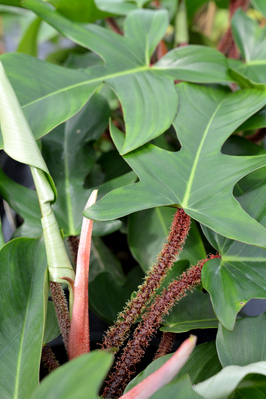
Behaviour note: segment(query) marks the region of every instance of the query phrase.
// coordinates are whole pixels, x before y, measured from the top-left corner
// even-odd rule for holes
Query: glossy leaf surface
[[[57,66],[37,59],[27,55],[15,53],[15,54],[8,53],[0,56],[0,60],[3,64],[18,99],[35,138],[38,139],[58,125],[74,115],[82,108],[89,98],[99,86],[99,82],[88,82],[88,76],[82,71],[76,71]],[[3,148],[3,139],[1,134],[0,139],[0,148]],[[75,99],[70,105],[69,98],[73,96]],[[16,65],[20,66],[19,73]]]
[[[231,94],[226,90],[200,87],[190,84],[182,83],[177,86],[180,102],[179,112],[173,124],[175,128],[182,147],[179,152],[170,152],[148,144],[123,157],[140,178],[140,182],[109,193],[106,197],[85,211],[84,215],[97,220],[105,220],[117,218],[137,211],[158,206],[179,204],[188,215],[209,227],[228,237],[266,248],[266,230],[244,211],[232,194],[233,188],[238,180],[252,171],[266,165],[266,159],[265,155],[253,157],[233,157],[221,153],[220,148],[229,135],[245,120],[265,104],[266,96],[264,92],[252,89],[242,90]],[[113,139],[118,149],[122,148],[124,139],[123,134],[112,125],[111,130]]]
[[[266,68],[266,52],[265,48],[266,28],[260,28],[256,21],[247,16],[241,9],[236,11],[232,20],[232,30],[236,44],[246,62],[239,65],[236,70],[248,78],[251,83],[257,83],[266,84],[265,74]]]
[[[174,307],[167,316],[164,317],[163,326],[161,330],[165,332],[185,332],[194,329],[199,329],[218,328],[218,322],[217,318],[214,313],[210,299],[209,295],[195,289],[192,293],[188,293],[187,296],[180,300]]]
[[[0,366],[1,370],[0,393],[0,398],[29,398],[38,385],[39,379],[39,369],[42,346],[44,325],[45,302],[47,298],[44,293],[45,275],[47,264],[43,239],[28,239],[20,238],[12,241],[7,244],[1,249],[0,256],[0,274],[1,286],[0,299],[1,313],[0,336]]]
[[[219,358],[223,367],[230,365],[238,365],[242,366],[260,361],[266,361],[266,351],[265,334],[264,336],[266,321],[266,314],[264,313],[256,317],[249,317],[236,321],[235,327],[233,332],[227,331],[220,323],[219,326],[216,342]]]
[[[266,362],[262,361],[242,367],[240,366],[229,366],[224,368],[217,374],[205,381],[200,383],[193,388],[195,391],[205,398],[214,398],[212,399],[226,398],[236,389],[238,385],[246,375],[251,374],[260,374],[266,376]]]
[[[215,312],[219,320],[227,330],[232,330],[234,326],[236,315],[245,304],[252,298],[265,298],[266,281],[265,274],[266,250],[262,249],[239,242],[233,241],[221,236],[203,226],[203,231],[213,247],[217,249],[221,256],[221,259],[212,260],[205,264],[202,270],[202,283],[204,287],[210,294]],[[241,204],[246,211],[255,218],[259,220],[264,226],[266,225],[265,206],[265,198],[266,184],[264,182],[239,198]]]
[[[97,140],[107,126],[109,115],[109,108],[107,102],[101,95],[94,94],[81,111],[65,123],[60,125],[42,140],[42,153],[53,178],[58,191],[58,201],[53,207],[59,226],[64,229],[65,236],[76,236],[80,233],[82,218],[82,213],[87,200],[93,189],[84,189],[84,183],[85,177],[90,173],[96,160],[96,152],[93,147],[93,143]]]
[[[37,399],[74,399],[94,399],[99,398],[99,391],[105,377],[112,364],[113,358],[112,354],[96,350],[88,354],[83,355],[65,364],[53,372],[41,382],[40,386],[34,393],[32,398]]]
[[[53,26],[70,39],[100,55],[106,62],[105,67],[91,68],[84,71],[88,76],[87,83],[104,81],[114,90],[122,105],[126,127],[126,139],[121,152],[126,153],[136,148],[158,136],[170,126],[177,112],[177,97],[173,83],[173,78],[199,82],[228,82],[232,80],[227,73],[227,62],[223,55],[215,50],[202,47],[192,46],[188,49],[182,48],[174,50],[152,67],[150,65],[150,58],[158,43],[166,31],[168,24],[166,11],[137,10],[130,13],[125,21],[124,30],[125,36],[121,36],[95,25],[79,26],[64,18],[57,12],[52,10],[48,5],[34,0],[27,0],[24,4],[47,22]]]

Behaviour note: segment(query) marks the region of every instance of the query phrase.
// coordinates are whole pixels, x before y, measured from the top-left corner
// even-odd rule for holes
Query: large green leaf
[[[100,82],[92,82],[82,70],[76,71],[50,64],[27,55],[17,53],[13,54],[12,53],[0,55],[0,60],[4,66],[8,77],[13,87],[31,129],[36,139],[40,138],[56,126],[74,115],[82,108],[89,98],[99,86]],[[0,148],[3,148],[3,139],[1,134],[0,139]],[[69,99],[73,96],[73,100],[70,105]],[[18,71],[17,65],[21,66]]]
[[[48,293],[44,294],[45,274],[47,263],[43,239],[28,239],[20,238],[10,242],[3,247],[0,252],[0,279],[1,283],[0,302],[1,312],[0,335],[0,366],[1,370],[0,393],[0,398],[29,398],[38,385],[39,379],[39,369],[43,338],[45,311],[45,303]]]
[[[221,259],[214,259],[205,264],[202,271],[202,283],[204,287],[210,294],[215,312],[219,320],[227,330],[232,330],[234,326],[236,315],[245,304],[252,298],[265,298],[266,282],[265,266],[266,260],[266,250],[235,241],[233,241],[221,236],[205,227],[203,227],[203,231],[213,247],[217,249],[221,256]],[[265,205],[266,185],[265,181],[239,198],[242,206],[251,216],[259,221],[264,226],[266,226],[266,214]],[[245,228],[249,230],[249,225]]]
[[[170,313],[164,317],[163,326],[161,330],[165,332],[185,332],[194,329],[199,329],[218,328],[218,322],[217,318],[214,313],[210,299],[209,295],[197,290],[193,290],[192,294],[188,294],[187,296],[180,300]]]
[[[106,375],[111,366],[113,359],[112,354],[102,351],[96,350],[81,356],[68,362],[50,374],[42,381],[39,387],[33,394],[32,398],[37,399],[94,399],[99,398],[99,391]]]
[[[83,70],[87,77],[83,84],[106,82],[116,93],[122,105],[126,127],[126,139],[121,153],[126,153],[158,136],[170,126],[177,112],[177,95],[174,89],[173,79],[181,79],[199,82],[228,82],[232,80],[227,73],[227,62],[223,55],[215,50],[209,48],[194,46],[176,49],[169,53],[156,64],[150,67],[150,58],[158,43],[163,36],[168,25],[167,14],[165,10],[152,11],[148,10],[137,10],[130,13],[126,19],[124,28],[125,36],[121,36],[96,25],[89,25],[85,27],[75,24],[50,8],[48,4],[42,3],[35,0],[27,0],[24,4],[42,18],[70,39],[83,46],[87,47],[101,56],[106,62],[105,66]]]
[[[146,210],[130,215],[128,225],[128,240],[131,251],[134,257],[140,264],[144,271],[147,271],[155,261],[157,256],[166,240],[173,219],[174,209],[167,207],[157,207],[152,209]],[[203,259],[206,255],[202,241],[195,223],[193,221],[184,247],[178,259],[188,259],[192,265],[196,264],[199,259]]]
[[[227,398],[234,391],[245,376],[251,374],[260,374],[266,376],[266,361],[256,363],[241,367],[242,366],[228,366],[224,368],[217,374],[203,382],[202,382],[192,388],[204,398],[210,399],[214,399]],[[255,398],[252,396],[256,394],[256,389],[253,395],[249,391],[250,397],[248,398]],[[243,382],[243,383],[245,387],[245,382]],[[265,377],[264,380],[265,383]]]
[[[266,315],[265,313],[255,317],[249,317],[236,321],[235,327],[233,332],[227,331],[220,323],[216,341],[218,356],[223,367],[230,365],[238,365],[242,366],[260,361],[266,361],[266,340],[265,335],[266,319]]]
[[[179,372],[174,379],[177,379],[188,374],[191,380],[192,384],[197,384],[209,378],[221,370],[221,365],[218,358],[214,341],[209,343],[206,343],[196,346],[186,364],[182,368]],[[147,368],[135,377],[128,385],[125,390],[126,393],[132,388],[142,381],[155,371],[161,367],[173,354],[168,354],[168,355],[161,357],[149,364]]]
[[[91,170],[96,160],[96,152],[93,147],[93,142],[97,140],[107,126],[110,111],[106,100],[98,94],[94,94],[81,111],[65,123],[55,129],[42,140],[42,153],[50,172],[53,177],[58,193],[58,201],[53,207],[59,226],[64,229],[65,236],[76,236],[80,233],[82,218],[82,211],[93,189],[84,189],[84,180]]]
[[[76,0],[69,2],[69,0],[49,0],[49,3],[53,5],[60,13],[70,19],[75,21],[86,22],[93,22],[99,19],[105,18],[111,14],[100,11],[96,6],[94,0]]]
[[[265,155],[250,157],[235,157],[227,155],[221,153],[220,148],[229,135],[245,120],[263,106],[266,102],[266,92],[254,89],[246,89],[232,93],[224,89],[215,89],[184,83],[177,85],[180,102],[179,112],[173,124],[181,144],[181,150],[177,152],[168,152],[149,143],[123,157],[140,178],[140,182],[111,192],[100,201],[84,212],[87,217],[98,220],[114,219],[139,210],[166,205],[180,205],[188,215],[205,225],[230,238],[235,239],[258,246],[266,247],[266,229],[246,213],[232,194],[233,188],[237,181],[250,172],[266,165],[266,159]],[[123,147],[124,136],[116,127],[112,126],[110,132],[119,151]]]
[[[257,22],[245,15],[246,14],[240,9],[235,12],[232,22],[232,30],[235,41],[240,51],[246,62],[239,65],[236,69],[239,73],[248,78],[251,83],[259,83],[266,84],[265,72],[266,70],[266,52],[265,48],[266,38],[266,28],[260,28]]]
[[[56,200],[57,194],[54,183],[27,121],[24,115],[18,100],[2,65],[0,61],[0,74],[1,78],[0,95],[0,122],[4,143],[4,151],[15,160],[30,166],[38,197],[42,216],[41,220],[46,250],[49,273],[49,279],[52,281],[62,281],[61,277],[67,277],[74,280],[75,275],[68,257],[58,225],[51,206]]]

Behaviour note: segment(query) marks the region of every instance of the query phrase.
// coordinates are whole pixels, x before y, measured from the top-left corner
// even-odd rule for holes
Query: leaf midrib
[[[69,232],[71,232],[71,235],[75,236],[75,230],[73,218],[73,212],[70,194],[69,172],[68,163],[68,145],[66,132],[64,132],[64,151],[65,155],[64,160],[65,182],[65,190],[66,198],[67,212],[69,228]]]
[[[88,84],[99,82],[101,82],[105,80],[119,77],[145,71],[152,70],[152,68],[146,65],[137,68],[131,69],[124,71],[120,71],[120,72],[107,75],[105,75],[92,79],[85,80],[76,84],[65,87],[53,92],[39,98],[22,106],[22,108],[25,108],[31,105],[50,97],[63,92],[66,91]]]
[[[181,204],[183,208],[189,208],[188,206],[188,202],[190,197],[192,186],[195,176],[196,170],[198,165],[201,152],[210,127],[214,119],[224,100],[224,98],[216,108],[211,117],[204,132],[202,139],[199,146],[192,166],[191,171],[188,182],[187,183],[187,188],[184,195],[183,200]]]
[[[30,297],[31,297],[32,284],[33,274],[31,277],[30,288],[27,302],[25,315],[21,332],[20,348],[19,349],[18,360],[17,365],[15,382],[14,391],[14,399],[16,399],[18,398],[19,388],[20,374],[20,370],[22,355],[22,351],[25,333],[25,328],[28,314]]]

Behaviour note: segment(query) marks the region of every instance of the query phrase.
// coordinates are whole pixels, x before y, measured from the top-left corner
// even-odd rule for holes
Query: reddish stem
[[[92,220],[83,217],[83,220],[77,259],[76,276],[74,287],[74,300],[72,316],[69,337],[69,359],[72,359],[90,351],[89,313],[88,294],[89,265],[90,257],[91,240],[93,224]],[[92,193],[87,203],[85,208],[87,208],[96,202],[97,192],[95,189]]]

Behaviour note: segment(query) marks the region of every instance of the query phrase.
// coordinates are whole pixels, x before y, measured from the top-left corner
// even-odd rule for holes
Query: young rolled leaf
[[[83,220],[77,258],[76,273],[76,277],[74,285],[74,300],[72,316],[69,337],[69,358],[70,360],[90,351],[89,311],[88,288],[91,242],[93,221],[83,217]],[[87,202],[86,206],[90,206],[96,202],[97,194],[97,190],[94,190]]]
[[[62,275],[74,280],[74,273],[65,248],[64,243],[51,206],[56,200],[56,190],[53,182],[36,142],[11,85],[6,75],[2,64],[0,62],[0,121],[4,144],[4,149],[9,156],[22,163],[30,165],[39,201],[42,216],[41,220],[42,224],[47,256],[49,271],[49,280],[56,282],[63,282]]]
[[[175,128],[182,147],[179,152],[168,152],[149,143],[123,157],[140,178],[140,182],[111,192],[84,213],[87,217],[97,220],[105,220],[118,218],[136,211],[164,205],[180,205],[189,216],[227,237],[257,246],[266,247],[266,229],[246,213],[232,194],[234,186],[239,180],[250,172],[266,165],[266,155],[235,157],[221,153],[221,147],[230,134],[245,120],[266,104],[266,92],[255,89],[246,89],[233,93],[224,88],[217,89],[185,83],[177,84],[180,103],[179,112],[173,124]],[[119,152],[123,147],[124,135],[112,124],[111,133]]]
[[[119,398],[122,399],[143,399],[148,398],[154,393],[172,380],[174,377],[184,365],[187,361],[196,344],[197,337],[191,335],[188,339],[184,341],[177,351],[172,356],[164,365],[136,386]]]

